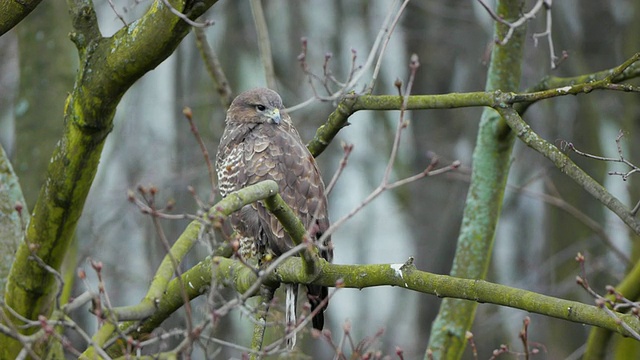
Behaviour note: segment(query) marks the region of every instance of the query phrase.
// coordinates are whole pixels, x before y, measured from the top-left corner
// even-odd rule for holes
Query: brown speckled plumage
[[[234,99],[227,113],[226,128],[219,144],[216,162],[220,193],[224,198],[231,192],[270,178],[278,183],[281,196],[297,215],[308,230],[312,230],[316,239],[329,227],[329,223],[324,185],[315,161],[302,141],[289,116],[285,113],[281,98],[276,92],[262,87],[244,92]],[[230,217],[231,224],[241,237],[241,256],[252,256],[260,258],[268,251],[278,256],[293,247],[293,242],[275,216],[269,213],[261,202],[246,206]],[[314,310],[328,295],[328,288],[319,286],[307,286],[308,298]],[[329,238],[320,251],[322,257],[330,261],[334,258]],[[323,309],[313,319],[313,327],[321,330],[324,324]]]

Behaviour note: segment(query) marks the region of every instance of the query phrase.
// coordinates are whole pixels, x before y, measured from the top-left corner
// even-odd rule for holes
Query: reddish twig
[[[211,185],[212,193],[212,199],[217,191],[216,182],[216,175],[207,149],[196,125],[193,120],[193,116],[192,111],[189,107],[183,107],[183,114],[190,124],[190,128],[193,134],[199,145],[207,166],[208,171]]]
[[[441,168],[436,169],[438,160],[435,156],[424,171],[410,177],[392,182],[389,181],[390,176],[400,143],[402,131],[410,124],[404,119],[406,107],[416,73],[420,65],[418,60],[417,55],[413,55],[409,66],[411,71],[409,79],[405,90],[403,91],[401,81],[396,82],[399,93],[403,100],[395,134],[394,140],[388,162],[381,182],[378,187],[371,192],[365,199],[347,214],[331,225],[318,241],[321,244],[338,228],[381,194],[386,191],[401,186],[428,176],[438,175],[456,169],[460,166],[460,162],[456,160],[449,165]]]
[[[306,38],[302,38],[302,51],[298,58],[303,72],[307,77],[309,83],[314,95],[310,98],[296,105],[287,108],[287,112],[292,112],[300,109],[316,101],[336,101],[354,89],[358,82],[373,65],[377,57],[379,63],[386,48],[381,50],[381,45],[385,40],[390,38],[400,15],[406,6],[403,3],[397,11],[390,11],[382,24],[374,43],[371,48],[363,65],[356,66],[357,51],[352,50],[351,67],[346,80],[343,82],[336,80],[328,69],[324,68],[328,66],[328,60],[326,56],[323,65],[323,76],[319,76],[313,73],[310,69],[307,62],[307,49],[308,43]],[[323,86],[327,85],[329,80],[334,84],[338,85],[339,89],[331,91],[328,87],[328,95],[323,96],[318,93],[315,87],[314,80],[320,82]]]
[[[625,299],[622,306],[627,307],[631,306],[636,308],[636,315],[638,312],[639,306],[633,302],[626,299],[611,286],[607,286],[607,290],[609,294],[614,295],[614,300],[609,299],[600,295],[594,290],[590,286],[587,279],[585,267],[585,256],[578,252],[576,259],[580,265],[581,275],[576,277],[576,283],[580,286],[595,299],[595,304],[627,331],[631,336],[637,340],[640,340],[640,334],[634,329],[626,323],[618,316],[618,312],[614,311],[620,308],[616,305],[623,299]]]

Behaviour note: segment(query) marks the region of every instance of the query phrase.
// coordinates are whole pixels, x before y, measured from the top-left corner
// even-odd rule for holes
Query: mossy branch
[[[549,143],[532,130],[530,126],[522,119],[516,110],[510,107],[496,109],[524,143],[550,160],[557,168],[568,176],[592,196],[606,206],[631,228],[633,232],[640,235],[640,222],[634,215],[631,209],[624,204],[578,166],[564,153],[553,144]],[[587,342],[586,359],[598,359],[602,357],[608,342],[614,330],[604,327],[592,329]],[[640,263],[637,263],[629,272],[621,284],[615,288],[626,296],[634,299],[638,297],[639,290],[637,285],[640,278]]]
[[[49,299],[51,295],[52,281],[49,273],[29,260],[29,256],[34,255],[54,268],[58,268],[67,249],[92,182],[105,138],[111,129],[115,108],[122,96],[134,82],[169,56],[190,30],[189,26],[158,2],[154,3],[143,17],[108,38],[101,37],[91,0],[67,0],[75,30],[71,35],[78,48],[81,60],[76,83],[65,105],[65,128],[64,135],[54,152],[46,180],[34,212],[34,217],[27,232],[26,240],[18,250],[16,261],[9,277],[7,304],[32,320],[40,313],[47,313],[50,309]],[[191,18],[196,18],[216,1],[186,1],[172,1],[173,7],[180,9]],[[14,346],[4,346],[4,339],[0,339],[1,357],[10,356],[18,349]],[[37,1],[24,1],[19,5],[23,7],[37,4]],[[15,5],[14,1],[4,5]],[[11,14],[3,11],[3,15]]]
[[[307,235],[307,230],[304,226],[301,221],[279,195],[265,199],[265,204],[268,210],[273,214],[274,214],[293,241],[295,245],[305,244],[309,245],[302,253],[304,268],[305,273],[313,274],[317,272],[316,262],[319,257],[317,251],[315,251]]]
[[[58,269],[67,251],[96,172],[105,140],[112,128],[115,109],[123,95],[135,81],[166,59],[190,30],[190,26],[173,14],[159,2],[155,2],[140,19],[125,27],[109,38],[101,37],[92,3],[87,0],[68,0],[75,30],[72,37],[78,48],[80,59],[80,66],[74,87],[65,103],[63,136],[54,150],[45,181],[33,211],[33,215],[25,236],[25,240],[18,249],[7,283],[6,304],[27,318],[36,319],[39,314],[47,314],[52,310],[51,298],[55,288],[52,274],[29,258],[34,255],[54,269]],[[192,18],[198,17],[217,0],[196,1],[186,0],[173,0],[172,5]],[[0,358],[14,358],[20,350],[20,344],[0,335]]]
[[[269,278],[284,282],[293,280],[300,283],[312,283],[317,285],[332,286],[339,282],[341,287],[359,289],[378,286],[395,286],[440,297],[448,297],[505,306],[566,320],[605,328],[626,335],[626,331],[618,322],[596,306],[552,297],[525,290],[488,282],[483,280],[466,279],[430,273],[418,270],[409,262],[405,264],[345,265],[332,264],[322,261],[322,275],[318,278],[300,277],[301,261],[295,257],[284,262]],[[620,314],[618,318],[636,329],[640,329],[640,320],[632,314]]]
[[[499,101],[503,101],[506,105],[514,105],[520,114],[524,113],[529,106],[538,101],[560,96],[584,94],[596,90],[638,91],[638,89],[628,85],[611,86],[640,76],[640,53],[636,53],[620,65],[610,69],[594,73],[565,78],[555,77],[546,77],[535,86],[528,89],[521,93],[511,92],[504,92]],[[400,110],[402,106],[402,98],[396,95],[361,95],[351,94],[344,97],[339,103],[335,111],[330,114],[325,124],[318,128],[314,138],[306,145],[315,158],[322,153],[341,129],[349,125],[348,120],[355,112],[365,110]],[[484,106],[491,107],[496,106],[499,93],[492,91],[459,93],[431,95],[412,95],[407,98],[406,110],[450,109],[455,108]]]
[[[4,0],[0,2],[0,36],[1,36],[10,30],[20,22],[36,8],[40,4],[42,0]]]
[[[271,180],[268,180],[252,185],[230,194],[212,207],[204,219],[195,220],[190,223],[171,248],[170,253],[165,256],[156,273],[146,295],[139,304],[111,309],[103,309],[104,317],[113,324],[124,321],[145,319],[152,315],[157,316],[157,306],[166,294],[169,283],[175,272],[173,259],[179,264],[199,238],[204,225],[210,219],[216,222],[222,222],[224,218],[248,204],[271,197],[278,196],[278,184]],[[116,330],[116,326],[103,326],[93,337],[93,345],[101,347],[111,338]],[[92,358],[97,355],[92,345],[84,354],[84,358]],[[124,331],[135,323],[133,322],[122,322],[119,327]],[[189,297],[200,293],[188,291],[188,287],[184,287],[181,291],[187,291]],[[180,302],[184,305],[184,297],[173,299]]]
[[[255,321],[252,336],[251,349],[257,352],[261,351],[263,347],[264,337],[267,326],[267,317],[270,305],[275,294],[275,289],[265,286],[261,286],[259,295],[258,296],[258,307],[255,313]],[[258,353],[252,353],[250,359],[259,359],[262,358],[256,354]]]
[[[566,155],[554,145],[548,142],[535,133],[531,128],[520,116],[514,108],[508,106],[506,107],[496,107],[496,109],[523,142],[547,158],[561,171],[567,175],[592,196],[603,204],[613,212],[638,235],[640,235],[640,221],[634,217],[631,210],[579,167]]]
[[[426,294],[505,306],[569,321],[600,327],[625,335],[626,331],[618,322],[596,306],[588,305],[578,302],[556,298],[520,289],[480,280],[459,278],[420,271],[410,264],[339,265],[320,260],[321,275],[317,277],[303,273],[303,261],[295,256],[286,260],[278,266],[276,271],[263,275],[266,283],[292,282],[330,286],[335,286],[338,282],[341,288],[354,288],[358,289],[380,286],[394,286]],[[245,293],[258,279],[258,275],[236,260],[218,257],[205,259],[182,275],[183,282],[192,284],[188,294],[190,299],[197,297],[208,289],[213,277],[214,282],[232,287],[240,293]],[[143,333],[148,333],[161,323],[163,319],[181,307],[183,302],[178,282],[175,278],[169,284],[166,294],[158,304],[157,311],[137,329]],[[633,328],[640,330],[640,320],[630,314],[618,313],[619,321],[623,321]],[[142,333],[136,332],[131,334],[134,338]]]
[[[361,288],[379,286],[397,286],[427,294],[506,306],[580,323],[588,324],[624,334],[625,330],[618,322],[596,307],[576,302],[551,297],[519,289],[479,280],[471,280],[419,271],[411,264],[335,265],[318,258],[315,273],[306,273],[304,261],[297,257],[285,259],[272,271],[264,272],[259,275],[240,261],[219,257],[213,257],[202,261],[182,275],[181,282],[190,286],[181,288],[179,279],[166,280],[173,272],[170,261],[166,262],[170,268],[159,269],[151,288],[165,289],[161,297],[155,298],[154,312],[141,323],[125,322],[118,325],[123,333],[136,324],[135,332],[126,332],[135,339],[152,331],[174,312],[184,305],[185,296],[192,299],[205,293],[213,283],[230,286],[243,295],[213,313],[217,316],[222,316],[251,296],[256,295],[262,284],[273,287],[282,282],[333,286],[337,283],[346,288]],[[269,180],[246,188],[232,194],[214,206],[207,217],[215,223],[247,204],[276,196],[277,184]],[[184,241],[192,243],[197,239],[202,221],[193,221],[181,236],[177,243]],[[93,339],[94,344],[102,346],[112,337],[116,330],[115,326],[105,326],[105,331],[100,330]],[[636,329],[640,329],[640,323],[630,315],[620,314],[620,319]],[[109,356],[118,356],[119,346],[112,346],[109,350]],[[86,359],[96,355],[92,352],[86,352]],[[164,271],[164,276],[158,275]]]
[[[202,229],[203,220],[194,220],[178,239],[171,249],[171,254],[166,255],[160,266],[145,298],[137,305],[104,310],[105,318],[111,322],[112,326],[103,326],[93,338],[91,347],[83,354],[83,358],[91,359],[97,356],[93,346],[103,347],[112,338],[117,329],[113,324],[126,320],[140,320],[150,318],[144,323],[148,326],[137,327],[136,333],[141,334],[152,330],[157,326],[176,309],[183,305],[185,297],[191,299],[200,294],[202,289],[209,286],[211,281],[210,272],[206,279],[206,285],[195,285],[193,278],[182,284],[190,284],[190,287],[180,287],[178,283],[171,286],[169,281],[174,271],[172,257],[178,262],[182,259],[197,240]],[[266,180],[232,193],[211,208],[206,218],[213,220],[214,224],[223,221],[225,217],[247,205],[262,199],[283,224],[284,228],[292,237],[297,244],[301,244],[307,232],[300,221],[282,199],[278,193],[278,184],[271,180]],[[257,289],[255,273],[245,265],[236,261],[232,271],[217,279],[226,283],[231,279],[243,293],[245,298],[252,296]],[[309,271],[308,268],[317,269],[316,263],[317,255],[307,261],[311,263],[304,266],[305,276],[318,276],[318,271]],[[173,310],[169,312],[158,311],[159,303],[168,302]],[[119,329],[124,332],[136,323],[129,321],[120,324]],[[116,346],[109,349],[110,357],[119,355],[120,348]],[[269,280],[268,288],[277,286],[277,282]],[[172,286],[177,286],[172,290],[168,289]]]
[[[613,68],[593,73],[581,75],[573,77],[564,77],[548,76],[544,78],[535,85],[525,90],[526,93],[538,92],[552,89],[561,88],[578,84],[583,84],[592,83],[609,77],[610,83],[618,84],[628,80],[640,77],[640,62],[637,61],[639,55],[636,53],[622,64]],[[516,110],[522,115],[527,109],[531,105],[539,100],[534,101],[519,103],[515,106]]]
[[[161,264],[146,296],[139,304],[104,311],[113,316],[106,318],[114,323],[123,320],[140,320],[148,317],[143,326],[136,326],[136,335],[150,332],[173,312],[184,304],[185,295],[189,300],[199,295],[203,289],[211,285],[211,269],[208,270],[205,283],[197,286],[195,278],[184,279],[184,284],[191,284],[187,287],[180,288],[179,284],[170,285],[169,280],[174,272],[171,259],[172,255],[178,262],[198,239],[202,226],[201,220],[194,220],[171,248],[171,255],[167,255]],[[215,224],[220,223],[229,215],[246,205],[262,199],[269,210],[274,213],[296,244],[303,244],[306,236],[306,230],[300,221],[279,195],[277,182],[271,180],[266,180],[232,193],[212,207],[207,217]],[[264,277],[258,284],[255,272],[242,263],[234,261],[233,266],[223,269],[223,274],[214,281],[227,283],[232,281],[239,292],[243,293],[244,300],[253,295],[260,287],[260,283],[265,283],[270,287],[276,287],[280,283]],[[316,277],[320,275],[319,258],[316,252],[310,250],[305,252],[301,278]],[[103,346],[113,335],[117,329],[113,326],[101,328],[92,340],[94,346]],[[119,325],[120,330],[124,332],[136,323],[124,322]],[[86,358],[92,358],[96,355],[92,346],[82,355]],[[110,347],[110,356],[118,356],[120,347]],[[168,312],[159,310],[162,303],[170,303]],[[185,274],[203,274],[194,268]],[[171,291],[171,286],[178,286]]]

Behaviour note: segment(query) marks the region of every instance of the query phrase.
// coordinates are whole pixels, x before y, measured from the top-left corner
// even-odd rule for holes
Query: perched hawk
[[[281,196],[300,219],[312,238],[318,239],[329,226],[324,185],[315,160],[301,140],[288,115],[284,110],[281,98],[276,92],[265,88],[258,88],[244,92],[234,99],[227,113],[225,130],[219,144],[216,163],[219,190],[223,198],[232,192],[264,180],[270,179],[278,183]],[[230,216],[232,227],[241,237],[240,252],[242,256],[259,260],[268,253],[279,256],[295,245],[275,216],[269,213],[261,201],[247,206]],[[290,284],[286,287],[286,314],[288,325],[295,324],[295,302],[298,286]],[[328,288],[310,285],[307,294],[313,311],[328,297]],[[320,248],[321,257],[332,262],[333,254],[329,238]],[[313,318],[313,328],[323,329],[325,303],[322,310]]]

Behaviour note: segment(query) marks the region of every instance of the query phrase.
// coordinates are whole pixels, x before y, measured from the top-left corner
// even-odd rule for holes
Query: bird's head
[[[275,91],[265,88],[256,88],[244,92],[237,96],[233,101],[227,113],[226,123],[267,123],[279,125],[282,121],[287,121],[288,116],[284,111],[284,107],[280,96]]]

